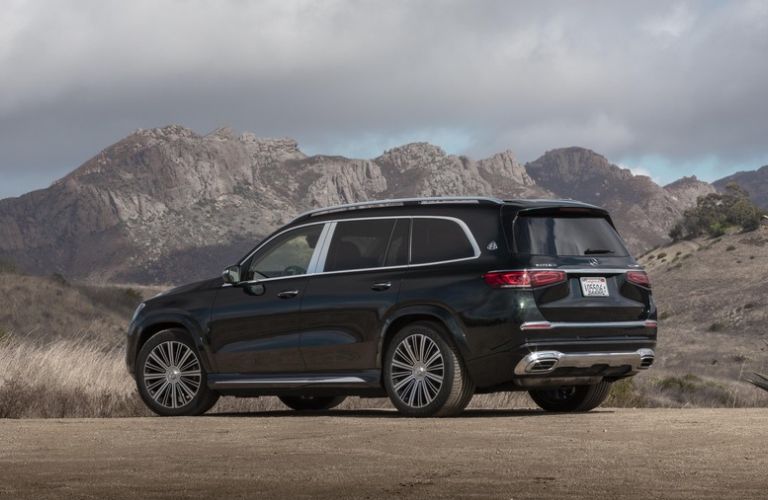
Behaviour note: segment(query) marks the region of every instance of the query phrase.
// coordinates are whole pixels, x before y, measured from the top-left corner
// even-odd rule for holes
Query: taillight
[[[483,278],[487,284],[495,288],[533,288],[556,284],[566,281],[566,273],[563,271],[549,270],[523,270],[519,271],[497,271],[486,273]]]
[[[630,271],[626,273],[626,280],[634,284],[649,288],[651,287],[650,279],[646,272],[642,271]]]

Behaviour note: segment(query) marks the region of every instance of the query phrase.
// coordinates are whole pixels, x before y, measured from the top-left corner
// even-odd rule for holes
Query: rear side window
[[[474,249],[462,227],[455,221],[444,219],[420,218],[413,218],[411,261],[414,264],[436,262],[466,258],[475,256]]]
[[[518,252],[523,254],[557,256],[582,256],[587,255],[626,256],[627,252],[617,232],[605,218],[597,217],[529,216],[518,217],[514,228],[515,244]]]
[[[384,266],[387,248],[395,226],[395,220],[389,219],[387,220],[367,220],[339,222],[335,229],[324,268],[326,272],[335,271],[373,268]]]

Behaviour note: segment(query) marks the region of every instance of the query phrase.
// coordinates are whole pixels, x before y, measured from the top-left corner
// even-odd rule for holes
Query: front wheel
[[[182,416],[201,415],[211,408],[218,400],[219,394],[209,389],[206,383],[206,372],[202,364],[196,347],[184,330],[172,329],[156,333],[142,346],[137,359],[135,375],[139,393],[145,404],[155,413],[161,416]]]
[[[445,417],[459,415],[471,400],[475,388],[457,350],[444,334],[444,330],[438,325],[430,322],[418,322],[409,325],[397,333],[389,344],[384,361],[384,383],[388,394],[395,407],[403,414],[410,417]]]
[[[611,382],[601,381],[600,383],[592,385],[574,386],[564,386],[554,389],[530,390],[529,394],[536,404],[543,409],[547,411],[558,412],[587,412],[597,407],[604,402],[610,392],[611,386]]]
[[[299,411],[318,411],[331,409],[341,404],[346,398],[345,396],[328,396],[324,397],[316,396],[280,396],[279,398],[281,402],[290,408]]]

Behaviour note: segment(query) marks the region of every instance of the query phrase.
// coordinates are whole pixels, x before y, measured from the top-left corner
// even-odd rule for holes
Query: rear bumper
[[[563,323],[540,321],[526,322],[518,326],[518,332],[509,342],[499,345],[494,353],[469,360],[467,364],[471,376],[479,390],[499,390],[503,387],[518,388],[597,383],[601,380],[615,380],[634,375],[650,367],[655,359],[657,329],[656,320],[649,320],[596,323],[579,322]]]
[[[631,352],[600,352],[566,353],[554,350],[532,352],[519,361],[514,370],[515,375],[523,376],[530,375],[539,375],[551,373],[558,369],[577,368],[592,369],[596,367],[609,368],[616,368],[629,367],[630,371],[626,372],[627,375],[636,373],[637,371],[650,368],[655,360],[655,352],[651,349],[644,348]]]

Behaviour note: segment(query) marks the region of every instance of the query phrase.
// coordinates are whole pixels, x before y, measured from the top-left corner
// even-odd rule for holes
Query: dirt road
[[[172,419],[32,420],[0,420],[0,498],[285,498],[308,497],[335,498],[664,498],[768,498],[768,410],[752,410],[603,410],[581,415],[555,415],[529,411],[471,411],[459,419],[417,420],[398,418],[392,411],[333,412],[317,416],[299,416],[290,412]]]

